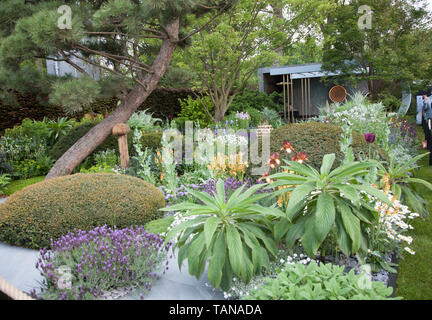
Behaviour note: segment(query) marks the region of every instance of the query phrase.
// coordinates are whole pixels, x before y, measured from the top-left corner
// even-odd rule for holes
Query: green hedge
[[[284,152],[280,152],[280,150],[284,141],[289,141],[298,153],[303,152],[307,154],[310,161],[308,164],[319,170],[323,158],[325,154],[336,153],[336,158],[335,165],[339,165],[344,156],[340,149],[339,141],[341,140],[342,129],[336,125],[316,122],[309,122],[307,123],[291,124],[283,126],[277,129],[272,131],[270,147],[271,152],[279,152],[282,159],[291,160],[292,155],[288,155]],[[365,140],[364,136],[356,132],[353,132],[353,141],[352,146],[355,155],[358,161],[363,156],[368,155],[369,149],[369,145]],[[378,154],[381,160],[388,161],[389,159],[385,151],[380,148],[376,144],[372,144],[370,149]]]
[[[52,119],[68,116],[61,107],[40,102],[35,95],[24,95],[16,94],[18,102],[18,107],[12,105],[8,105],[0,102],[0,134],[7,128],[12,128],[16,125],[20,124],[26,117],[34,120],[41,120],[45,117]],[[181,112],[181,107],[178,99],[185,99],[189,96],[194,96],[194,91],[187,89],[156,88],[147,99],[137,110],[143,110],[147,109],[157,117],[164,120],[171,115],[175,116]],[[117,105],[118,99],[108,99],[106,100],[99,100],[93,103],[88,109],[96,113],[103,114],[111,112]],[[86,112],[82,112],[73,116],[77,119],[81,119]]]
[[[72,175],[46,180],[26,187],[10,196],[4,204],[0,205],[0,241],[13,245],[37,249],[49,246],[51,238],[55,240],[75,229],[90,230],[97,226],[106,225],[122,228],[137,225],[144,225],[153,220],[162,218],[163,214],[159,209],[166,205],[162,192],[154,186],[140,179],[125,175],[111,174],[80,174]]]
[[[143,150],[146,148],[148,148],[154,151],[159,148],[161,147],[161,142],[163,133],[161,132],[153,132],[151,133],[147,133],[142,135],[141,141]]]

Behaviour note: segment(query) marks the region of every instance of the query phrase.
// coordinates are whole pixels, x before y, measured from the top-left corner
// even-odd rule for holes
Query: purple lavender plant
[[[167,257],[172,243],[164,244],[164,240],[158,235],[150,233],[141,226],[130,227],[125,229],[109,228],[105,225],[89,231],[76,230],[67,234],[56,241],[51,240],[51,250],[42,249],[36,267],[44,278],[41,299],[93,299],[101,296],[108,291],[121,287],[143,287],[150,292],[153,282],[159,277],[158,272],[167,270]],[[57,271],[64,266],[68,267],[69,274],[62,274]],[[68,277],[68,283],[62,283],[64,276]]]

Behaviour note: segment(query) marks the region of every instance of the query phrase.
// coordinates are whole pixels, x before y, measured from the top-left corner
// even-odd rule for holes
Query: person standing
[[[423,127],[425,135],[427,148],[431,152],[430,156],[429,165],[432,165],[432,115],[431,98],[426,95],[423,96],[424,100],[424,105],[423,112],[424,110],[423,119]]]

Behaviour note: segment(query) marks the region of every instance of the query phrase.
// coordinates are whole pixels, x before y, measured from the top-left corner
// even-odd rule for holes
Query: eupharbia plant
[[[275,181],[268,187],[276,189],[283,188],[273,193],[277,196],[283,193],[291,192],[285,211],[286,217],[275,224],[274,233],[275,238],[278,242],[284,237],[288,247],[292,247],[297,240],[301,239],[302,246],[310,257],[314,257],[325,239],[331,234],[335,234],[338,246],[346,256],[357,253],[363,244],[363,250],[367,250],[367,239],[364,234],[365,229],[377,221],[377,216],[369,202],[373,198],[377,199],[392,206],[385,194],[369,185],[359,185],[356,178],[366,175],[369,169],[376,166],[376,161],[352,162],[331,170],[335,160],[335,154],[329,154],[324,156],[320,172],[310,166],[293,161],[285,161],[289,165],[282,168],[286,171],[269,176]]]
[[[432,184],[422,179],[413,177],[413,171],[418,168],[417,162],[430,153],[424,153],[426,154],[421,154],[404,163],[397,163],[392,159],[386,168],[382,163],[378,164],[378,175],[381,179],[381,188],[390,187],[391,193],[397,196],[397,198],[406,203],[411,210],[422,215],[424,219],[429,216],[429,213],[425,206],[425,200],[409,185],[417,184],[428,189],[430,193],[432,190]]]
[[[283,213],[279,209],[262,207],[256,202],[270,195],[268,194],[256,194],[259,189],[263,188],[264,184],[255,185],[245,191],[243,186],[239,188],[227,199],[225,193],[224,182],[220,178],[216,185],[216,191],[213,197],[207,193],[187,189],[189,195],[197,199],[200,204],[187,202],[180,203],[160,210],[186,212],[184,215],[187,219],[169,231],[166,237],[167,242],[177,236],[178,262],[180,269],[184,260],[188,260],[190,274],[200,279],[204,272],[207,260],[209,261],[208,272],[208,277],[212,285],[216,288],[220,287],[225,291],[229,289],[234,275],[240,278],[247,283],[269,263],[269,254],[275,256],[278,251],[271,234],[272,224],[268,217],[275,216],[282,217]]]

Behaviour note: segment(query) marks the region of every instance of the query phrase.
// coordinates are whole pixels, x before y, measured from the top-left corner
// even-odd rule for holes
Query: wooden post
[[[129,165],[129,155],[128,150],[127,135],[130,131],[130,127],[126,124],[125,123],[121,123],[114,126],[112,131],[113,135],[119,136],[118,137],[118,143],[119,147],[120,159],[122,169],[126,169]]]

